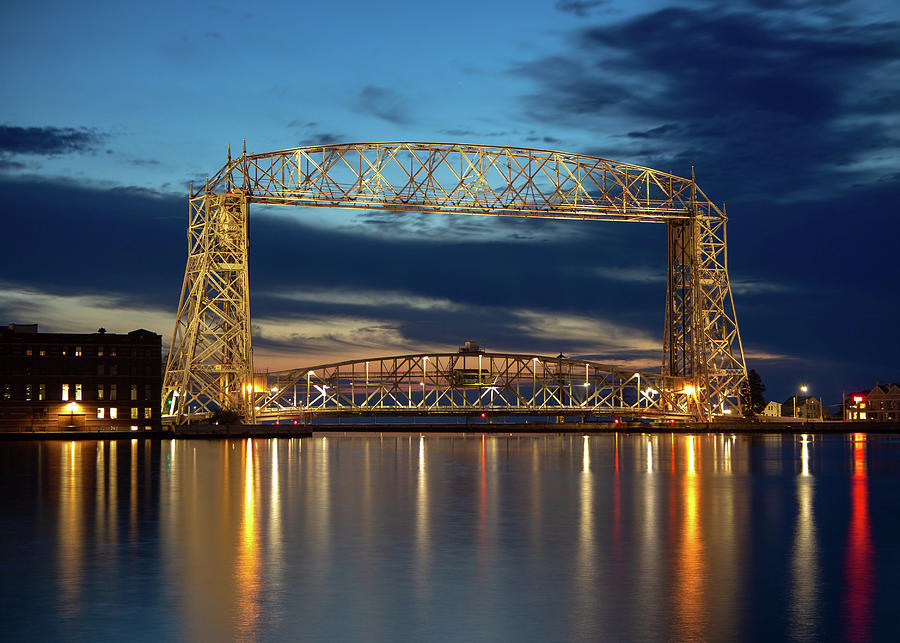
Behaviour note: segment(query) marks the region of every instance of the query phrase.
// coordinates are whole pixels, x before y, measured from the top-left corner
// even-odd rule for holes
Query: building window
[[[152,408],[150,407],[145,407],[144,410],[144,418],[147,419],[151,419],[152,417]]]
[[[112,406],[109,410],[109,418],[112,419],[117,419],[117,408]]]
[[[110,366],[110,373],[109,371],[110,376],[117,376],[118,372],[118,366],[114,364]]]
[[[26,384],[25,387],[25,400],[27,401],[31,401],[32,399],[32,384]]]
[[[100,400],[104,400],[105,390],[104,384],[98,384],[97,387],[97,399]]]
[[[98,357],[102,357],[104,354],[104,347],[102,346],[98,346],[97,351],[97,353]]]
[[[69,384],[62,384],[61,399],[63,401],[68,401],[69,399],[69,388],[70,388]]]
[[[139,415],[139,409],[135,407],[131,409],[131,419],[138,419]]]
[[[104,417],[104,413],[105,409],[102,407],[98,407],[97,410],[97,418],[99,419],[103,419]]]
[[[42,348],[39,351],[39,356],[46,356],[46,349]]]
[[[3,389],[3,400],[7,400],[11,399],[11,386],[8,384],[4,384]]]
[[[137,400],[137,388],[138,390],[137,384],[132,384],[130,388],[130,399],[133,400]]]
[[[110,384],[110,395],[109,399],[112,400],[116,400],[117,398],[117,385],[115,384]]]
[[[117,356],[117,351],[116,347],[111,347],[109,352],[110,356],[114,357]]]
[[[38,400],[43,402],[46,398],[46,385],[44,384],[39,384],[38,391]]]
[[[75,353],[74,353],[76,357],[81,357],[82,355],[82,346],[75,346]]]
[[[33,350],[31,347],[27,347],[25,352],[26,356],[32,356],[33,354]]]
[[[97,375],[102,377],[105,373],[105,365],[103,364],[97,364]]]
[[[69,347],[65,346],[64,345],[61,349],[61,355],[64,357],[69,355]]]
[[[147,400],[151,400],[152,398],[152,385],[148,384],[145,384],[144,389],[144,399]]]
[[[83,388],[82,384],[75,384],[75,400],[80,401],[82,400],[83,392]]]

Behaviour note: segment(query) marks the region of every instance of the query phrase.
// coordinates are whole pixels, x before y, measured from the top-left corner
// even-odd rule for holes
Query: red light
[[[614,421],[615,424],[619,424],[620,421],[619,418],[616,418]]]
[[[669,420],[670,424],[674,424],[675,422],[675,420],[673,419],[671,419]]]
[[[853,401],[857,403],[862,402],[864,398],[861,396],[854,396],[853,399]]]
[[[486,417],[486,413],[482,412],[481,414],[481,418],[485,418]]]

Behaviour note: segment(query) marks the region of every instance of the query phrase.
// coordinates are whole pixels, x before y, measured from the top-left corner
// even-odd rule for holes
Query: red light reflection
[[[866,434],[853,434],[853,474],[850,493],[851,511],[848,542],[845,566],[844,607],[846,639],[851,640],[870,640],[871,636],[870,630],[872,611],[873,577],[873,555],[871,539],[871,530],[868,512],[868,496],[866,464]]]

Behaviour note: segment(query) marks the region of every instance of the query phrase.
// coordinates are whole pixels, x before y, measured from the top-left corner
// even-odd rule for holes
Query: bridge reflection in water
[[[72,632],[133,633],[138,622],[145,638],[203,640],[308,638],[326,640],[519,640],[772,639],[890,639],[896,628],[890,612],[900,593],[890,576],[878,573],[879,558],[895,553],[896,527],[887,519],[893,506],[894,442],[867,436],[806,436],[652,435],[631,433],[585,436],[365,436],[267,440],[118,440],[8,444],[4,470],[11,541],[29,544],[5,549],[4,569],[29,569],[6,587],[7,638],[59,639]]]
[[[582,360],[526,354],[489,353],[477,349],[455,353],[416,354],[329,364],[273,373],[253,392],[256,421],[351,415],[369,416],[462,415],[480,412],[507,415],[561,415],[687,419],[695,417],[697,406],[696,393],[686,378],[656,373],[645,373]]]

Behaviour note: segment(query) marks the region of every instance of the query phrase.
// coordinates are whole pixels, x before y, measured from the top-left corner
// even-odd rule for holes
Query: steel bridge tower
[[[400,142],[326,145],[292,149],[230,158],[215,176],[189,195],[188,257],[164,381],[163,414],[183,423],[191,416],[222,410],[234,411],[247,420],[253,417],[252,390],[253,386],[248,267],[248,219],[250,203],[604,221],[631,221],[665,223],[668,229],[668,270],[661,375],[679,376],[693,383],[685,388],[695,401],[695,416],[701,420],[740,412],[739,390],[746,379],[745,363],[727,270],[726,213],[705,196],[692,175],[690,179],[612,160],[543,150],[458,144]]]

